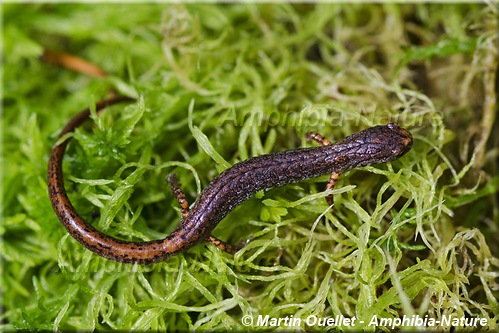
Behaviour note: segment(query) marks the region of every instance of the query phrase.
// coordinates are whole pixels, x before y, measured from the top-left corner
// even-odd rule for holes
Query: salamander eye
[[[392,153],[392,155],[397,156],[401,154],[402,150],[400,147],[393,147],[391,151]]]

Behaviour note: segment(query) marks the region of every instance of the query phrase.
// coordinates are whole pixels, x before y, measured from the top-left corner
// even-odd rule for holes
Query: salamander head
[[[412,135],[406,130],[393,123],[386,124],[388,125],[375,126],[353,134],[342,141],[343,145],[352,156],[351,161],[357,166],[363,166],[376,163],[382,163],[396,160],[407,152],[412,148],[413,140]]]
[[[391,154],[394,158],[394,160],[400,157],[406,153],[412,148],[413,142],[413,138],[410,132],[400,127],[394,123],[390,123],[385,126],[381,126],[388,132],[387,140],[386,144],[391,147]]]

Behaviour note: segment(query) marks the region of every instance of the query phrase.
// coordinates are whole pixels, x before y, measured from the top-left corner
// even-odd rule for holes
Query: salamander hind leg
[[[233,254],[245,246],[251,241],[252,237],[249,237],[247,240],[240,243],[236,245],[232,245],[225,242],[217,238],[212,235],[211,234],[207,241],[221,250],[230,254]]]
[[[223,241],[211,235],[208,239],[208,242],[215,246],[221,250],[230,254],[234,254],[239,248],[236,246],[234,246]]]
[[[185,194],[178,183],[176,175],[172,173],[168,175],[168,181],[170,185],[173,194],[180,206],[182,218],[184,220],[189,212],[189,205],[187,200]]]
[[[316,132],[310,132],[305,135],[307,139],[316,141],[318,143],[323,146],[327,146],[332,144],[330,140],[320,134]],[[340,175],[339,173],[332,173],[328,182],[326,186],[326,190],[333,189]],[[331,194],[326,197],[326,202],[327,200],[328,205],[332,206],[334,203],[334,196]]]

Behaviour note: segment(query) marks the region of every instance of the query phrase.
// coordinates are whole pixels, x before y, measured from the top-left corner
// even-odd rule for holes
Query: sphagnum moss
[[[498,219],[497,198],[496,129],[497,9],[491,5],[385,4],[320,4],[214,5],[128,4],[8,4],[4,5],[3,109],[2,274],[2,329],[201,330],[258,329],[258,314],[268,330],[274,322],[293,328],[297,319],[316,318],[356,317],[355,329],[369,328],[371,318],[399,319],[418,315],[423,318],[486,318],[488,329],[497,329],[497,289],[498,251],[494,226]],[[229,165],[252,156],[309,145],[304,139],[305,132],[315,130],[335,141],[364,128],[394,120],[411,129],[416,142],[412,151],[398,162],[355,170],[342,176],[335,188],[335,208],[326,208],[323,178],[261,193],[230,214],[216,229],[216,236],[233,243],[253,237],[245,249],[232,257],[204,244],[154,266],[119,265],[93,255],[67,236],[55,217],[47,197],[45,176],[48,152],[59,129],[80,110],[105,97],[111,88],[124,95],[140,95],[140,103],[95,118],[94,126],[77,132],[66,160],[67,185],[76,208],[99,229],[125,239],[158,239],[174,228],[180,215],[163,179],[174,167],[191,203],[206,184]],[[103,68],[109,76],[97,80],[38,60],[45,49],[75,54]],[[244,314],[255,320],[245,327]],[[343,321],[342,329],[353,328]],[[389,324],[378,328],[391,331]]]

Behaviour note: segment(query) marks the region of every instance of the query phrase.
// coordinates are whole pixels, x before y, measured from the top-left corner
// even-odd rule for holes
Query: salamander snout
[[[413,140],[412,136],[410,132],[400,127],[394,123],[390,123],[385,126],[390,130],[390,134],[387,138],[387,142],[391,147],[393,156],[399,157],[405,154],[411,149],[413,144]]]

